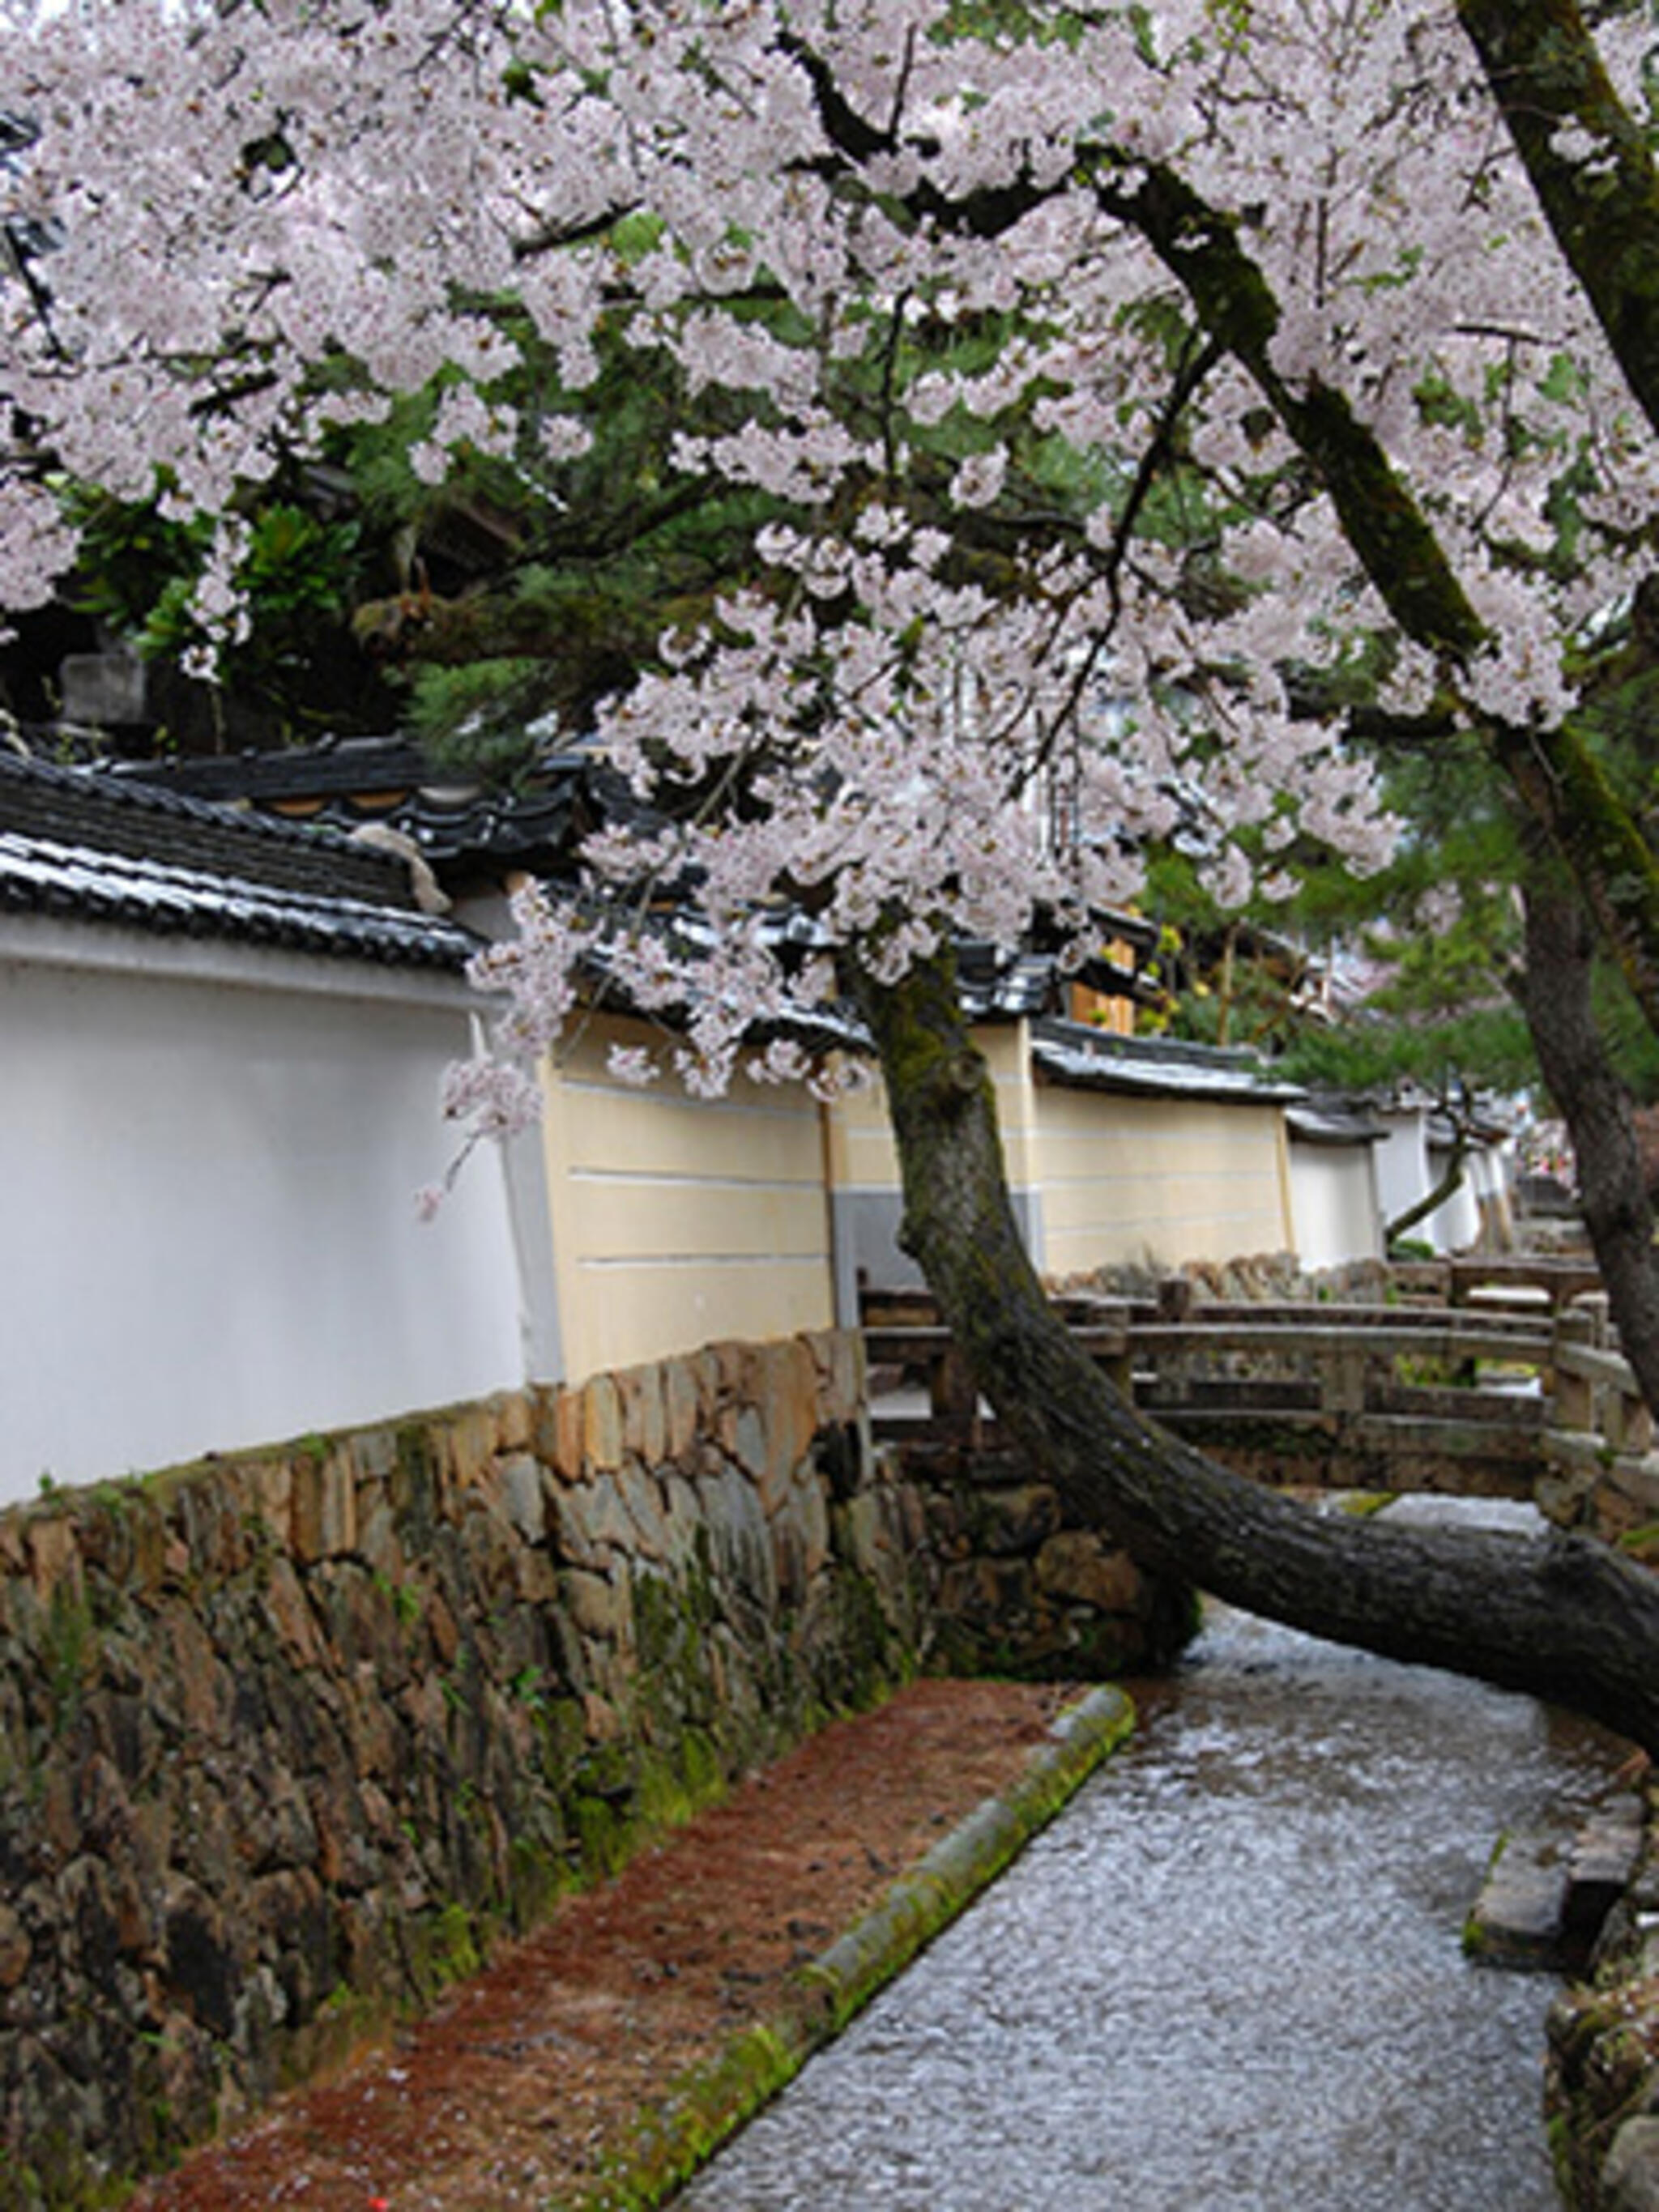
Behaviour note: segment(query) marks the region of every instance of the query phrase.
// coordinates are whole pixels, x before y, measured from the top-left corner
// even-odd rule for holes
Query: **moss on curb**
[[[704,2164],[946,1925],[987,1888],[1030,1839],[1054,1818],[1091,1772],[1131,1734],[1136,1716],[1127,1694],[1103,1686],[1060,1715],[1008,1796],[988,1800],[893,1884],[872,1911],[799,1972],[777,2016],[748,2027],[710,2061],[677,2079],[637,2123],[629,2146],[607,2160],[598,2179],[578,2194],[551,2199],[546,2212],[651,2212]]]

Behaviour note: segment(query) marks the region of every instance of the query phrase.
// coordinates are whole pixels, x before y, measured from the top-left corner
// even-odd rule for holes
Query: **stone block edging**
[[[708,2161],[939,1933],[984,1891],[1133,1730],[1135,1709],[1123,1691],[1106,1685],[1092,1690],[1056,1718],[1012,1791],[985,1801],[893,1884],[877,1905],[803,1968],[778,2015],[745,2029],[712,2060],[669,2085],[660,2102],[641,2117],[633,2146],[590,2191],[550,2203],[546,2212],[652,2212]]]
[[[1586,1978],[1569,1985],[1549,2008],[1546,2103],[1558,2188],[1565,2203],[1585,2212],[1659,2212],[1659,1778],[1650,1770],[1642,1780],[1644,1823],[1636,1874],[1605,1923]]]

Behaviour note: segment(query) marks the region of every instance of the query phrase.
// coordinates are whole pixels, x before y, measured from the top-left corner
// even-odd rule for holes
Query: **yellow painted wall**
[[[1037,1091],[1045,1269],[1061,1275],[1118,1259],[1175,1266],[1188,1259],[1219,1260],[1292,1249],[1287,1157],[1281,1109],[1169,1097],[1153,1098],[1043,1085]]]
[[[1119,1259],[1175,1267],[1189,1259],[1218,1260],[1292,1249],[1288,1153],[1281,1107],[1165,1097],[1152,1098],[1040,1083],[1031,1074],[1027,1028],[1014,1024],[977,1030],[975,1040],[991,1066],[1012,1189],[1032,1194],[1034,1219],[1040,1224],[1035,1260],[1048,1273],[1070,1273]],[[880,1084],[835,1105],[830,1118],[830,1170],[836,1194],[896,1191],[899,1170]]]
[[[878,1079],[866,1090],[836,1102],[829,1116],[830,1173],[833,1188],[840,1191],[896,1189],[900,1182],[896,1153],[889,1119],[884,1087]],[[1028,1032],[1023,1024],[1010,1024],[977,1030],[973,1040],[986,1058],[992,1078],[1010,1185],[1018,1189],[1029,1185],[1036,1132],[1036,1096],[1030,1072]]]
[[[724,1100],[694,1100],[668,1080],[643,1091],[616,1082],[605,1066],[609,1044],[647,1042],[638,1024],[596,1020],[562,1066],[546,1071],[545,1157],[565,1376],[572,1382],[722,1339],[766,1339],[833,1326],[836,1308],[830,1195],[896,1191],[896,1152],[879,1085],[823,1112],[804,1090],[738,1082]],[[1121,1258],[1169,1265],[1291,1248],[1286,1144],[1278,1108],[1079,1091],[1034,1082],[1023,1024],[987,1028],[975,1038],[991,1066],[1012,1189],[1032,1192],[1044,1270],[1066,1274]]]
[[[1107,995],[1074,981],[1068,988],[1066,1000],[1067,1017],[1116,1036],[1133,1036],[1135,1028],[1133,1000],[1118,994]],[[1127,948],[1114,944],[1106,950],[1125,967],[1133,966],[1133,956]]]
[[[566,1379],[574,1383],[598,1371],[650,1360],[719,1339],[767,1339],[832,1325],[833,1291],[822,1110],[803,1089],[737,1081],[723,1100],[693,1099],[667,1078],[643,1091],[617,1082],[605,1065],[609,1044],[649,1042],[642,1027],[616,1020],[595,1021],[561,1066],[544,1070],[544,1145]]]

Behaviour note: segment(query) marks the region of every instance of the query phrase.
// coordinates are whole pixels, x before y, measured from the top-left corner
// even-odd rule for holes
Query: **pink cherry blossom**
[[[515,936],[478,961],[501,1059],[453,1079],[450,1109],[503,1129],[534,1103],[523,1073],[596,986],[674,1024],[694,1087],[725,1082],[756,1023],[782,1024],[831,994],[846,951],[891,977],[956,930],[1017,942],[1038,908],[1076,918],[1135,893],[1139,841],[1168,835],[1196,791],[1218,896],[1277,896],[1297,834],[1373,868],[1392,833],[1366,772],[1331,730],[1292,716],[1280,672],[1334,667],[1360,631],[1391,637],[1390,701],[1524,723],[1565,711],[1568,647],[1636,579],[1659,492],[1659,450],[1547,232],[1449,0],[1260,0],[1242,12],[1194,0],[1079,13],[1065,38],[963,30],[944,0],[759,0],[483,9],[434,0],[213,9],[188,0],[0,0],[20,144],[0,172],[0,209],[32,252],[0,291],[0,382],[12,429],[0,456],[0,609],[37,605],[75,550],[51,486],[64,475],[143,497],[166,470],[170,513],[212,516],[219,532],[195,602],[209,652],[239,632],[240,511],[285,455],[450,371],[415,467],[435,483],[464,451],[568,459],[587,446],[602,331],[676,366],[690,393],[720,392],[730,427],[684,430],[667,460],[688,496],[765,494],[748,577],[703,629],[678,630],[592,733],[642,800],[693,781],[745,803],[596,835],[567,897],[520,896]],[[1285,425],[1315,398],[1370,427],[1427,519],[1490,642],[1454,666],[1433,641],[1402,635]],[[1173,179],[1249,256],[1268,316],[1261,359],[1210,350],[1143,212]],[[503,398],[510,293],[557,362],[561,397],[529,422]],[[1639,104],[1645,36],[1636,13],[1598,26],[1612,81]],[[1594,174],[1607,142],[1574,125],[1556,149]],[[322,360],[356,365],[348,389],[318,389]],[[799,1072],[795,1049],[771,1045],[758,1066]]]

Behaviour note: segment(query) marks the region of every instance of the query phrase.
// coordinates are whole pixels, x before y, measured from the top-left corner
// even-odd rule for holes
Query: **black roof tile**
[[[112,772],[123,780],[173,793],[245,803],[268,819],[325,826],[347,833],[370,822],[384,822],[412,838],[434,868],[455,862],[544,870],[571,855],[575,834],[586,825],[581,807],[596,776],[605,773],[594,756],[571,751],[544,757],[510,790],[492,789],[473,775],[436,769],[417,747],[403,738],[338,738],[301,749],[125,764]]]
[[[324,830],[296,830],[210,802],[113,780],[99,770],[59,767],[0,752],[0,908],[125,924],[161,934],[218,938],[398,964],[459,969],[477,946],[471,933],[416,907],[404,861]]]
[[[1289,1103],[1306,1097],[1302,1086],[1278,1079],[1248,1051],[1166,1039],[1123,1037],[1068,1020],[1053,1019],[1038,1022],[1033,1030],[1032,1059],[1038,1073],[1051,1081],[1070,1086],[1163,1096],[1177,1094],[1256,1103]]]

